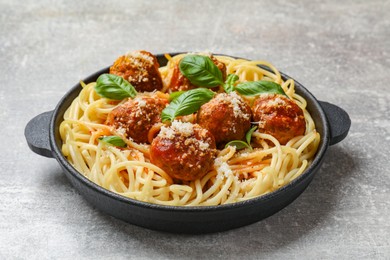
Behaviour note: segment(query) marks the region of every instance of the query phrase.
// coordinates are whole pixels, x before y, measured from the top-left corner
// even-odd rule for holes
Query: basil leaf
[[[198,89],[193,89],[185,92],[176,98],[163,110],[161,115],[162,121],[173,121],[175,117],[179,116],[188,115],[193,113],[197,111],[202,105],[206,103],[213,98],[215,93],[209,89],[203,88],[196,88]]]
[[[224,84],[223,85],[224,89],[226,93],[230,93],[230,92],[234,91],[234,83],[240,78],[237,75],[233,74],[229,74],[227,77],[227,78]]]
[[[169,101],[171,101],[178,97],[186,91],[175,91],[177,92],[172,92],[169,96]]]
[[[251,139],[253,133],[257,128],[257,126],[253,126],[246,134],[246,140],[249,145],[250,145]]]
[[[197,55],[187,55],[181,60],[179,64],[179,68],[181,72],[192,84],[196,86],[207,87],[215,87],[223,84],[223,78],[222,73],[209,57],[205,56]]]
[[[253,150],[253,149],[250,144],[251,140],[251,137],[253,133],[257,128],[257,126],[253,126],[251,129],[250,128],[246,134],[246,142],[240,140],[236,140],[230,141],[230,142],[226,144],[225,148],[230,145],[231,146],[235,146],[237,150],[241,149],[248,148],[251,150]]]
[[[124,148],[128,145],[123,141],[123,139],[117,136],[107,136],[103,137],[100,137],[99,140],[104,142],[108,144],[114,145],[115,146]]]
[[[247,143],[243,141],[239,140],[234,140],[232,141],[231,141],[225,145],[225,149],[226,148],[229,146],[234,146],[237,147],[235,148],[239,150],[241,149],[248,148],[252,150],[252,147]]]
[[[248,96],[254,96],[259,95],[264,93],[275,94],[279,94],[287,96],[284,91],[280,85],[274,82],[262,80],[258,81],[251,81],[245,82],[238,84],[235,88],[236,91],[243,95]]]
[[[128,97],[134,98],[137,94],[135,89],[129,82],[125,80],[121,77],[113,74],[101,74],[96,81],[95,90],[100,96],[111,99],[116,100],[122,100]]]

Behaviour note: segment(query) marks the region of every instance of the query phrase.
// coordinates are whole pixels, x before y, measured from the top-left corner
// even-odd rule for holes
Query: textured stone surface
[[[106,258],[117,259],[237,258],[340,259],[390,259],[390,162],[390,97],[389,93],[390,69],[390,1],[312,1],[306,0],[293,3],[289,1],[108,1],[16,1],[0,0],[0,141],[1,145],[0,212],[0,259]],[[351,116],[352,126],[348,138],[329,149],[323,166],[310,186],[294,203],[272,217],[249,226],[226,232],[206,235],[179,235],[156,232],[128,224],[105,215],[89,205],[70,185],[55,160],[38,156],[29,150],[23,134],[25,125],[34,116],[53,109],[63,94],[82,78],[112,63],[115,58],[125,52],[133,49],[145,49],[155,53],[174,51],[203,50],[271,61],[276,67],[300,81],[319,99],[342,106]]]

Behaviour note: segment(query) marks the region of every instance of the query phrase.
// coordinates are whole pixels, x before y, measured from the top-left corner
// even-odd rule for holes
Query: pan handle
[[[49,111],[38,115],[29,121],[25,128],[25,132],[24,132],[27,143],[31,150],[36,153],[42,156],[53,158],[52,152],[49,139],[49,131],[50,121],[53,115],[53,111]]]
[[[349,131],[351,125],[351,121],[349,116],[347,112],[343,109],[333,104],[327,102],[321,101],[319,101],[319,102],[325,113],[327,117],[330,127],[330,145],[333,145],[343,140],[347,135]]]

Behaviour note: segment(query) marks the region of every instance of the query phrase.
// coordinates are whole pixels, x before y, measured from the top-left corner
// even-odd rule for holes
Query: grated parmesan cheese
[[[223,102],[226,103],[226,102],[230,103],[232,108],[234,117],[237,118],[242,118],[248,120],[250,117],[250,115],[246,113],[244,113],[242,107],[243,107],[245,102],[243,100],[237,93],[233,91],[228,94],[226,93],[222,93],[217,95],[216,98],[219,102]]]
[[[243,114],[241,110],[240,104],[242,101],[240,97],[234,91],[230,93],[229,94],[230,98],[229,100],[232,105],[233,105],[233,112],[235,117],[242,117]]]
[[[286,102],[285,101],[279,97],[275,97],[277,98],[271,99],[267,102],[267,105],[271,106],[275,106],[282,105]]]
[[[209,143],[199,140],[198,139],[199,145],[199,149],[204,151],[208,149],[209,149]]]
[[[125,136],[126,132],[126,129],[120,126],[120,127],[116,129],[117,133],[119,133],[121,135]]]
[[[194,132],[193,127],[194,127],[192,123],[178,121],[176,120],[174,121],[173,121],[171,125],[172,129],[179,133],[181,135],[185,137],[191,136]]]
[[[221,158],[216,158],[214,162],[214,167],[216,168],[218,177],[219,178],[224,179],[222,178],[227,178],[234,173],[230,167],[227,162],[223,162]]]
[[[140,107],[146,107],[147,103],[144,99],[138,97],[134,99],[138,104],[138,107],[142,108]]]
[[[168,127],[164,126],[162,126],[160,130],[159,136],[163,138],[169,139],[173,139],[175,137],[175,133],[174,130]]]
[[[141,52],[142,51],[134,51],[127,53],[127,56],[130,57],[137,59],[143,60],[148,62],[152,64],[153,64],[153,57],[150,56],[146,54]]]
[[[163,138],[172,139],[175,137],[175,133],[176,133],[184,137],[190,137],[194,132],[192,123],[182,122],[176,120],[172,122],[171,126],[162,126],[159,135]]]
[[[228,178],[230,174],[231,176],[233,173],[233,172],[230,167],[226,162],[223,162],[220,166],[217,171],[222,174],[227,178]]]

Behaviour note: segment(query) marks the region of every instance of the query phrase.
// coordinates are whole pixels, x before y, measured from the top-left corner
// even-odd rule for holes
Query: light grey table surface
[[[18,1],[0,0],[0,139],[1,143],[0,214],[0,259],[179,259],[184,258],[199,259],[390,259],[390,253],[390,104],[390,1],[282,1],[91,1]],[[318,98],[342,106],[349,114],[353,123],[349,135],[345,140],[329,149],[322,167],[307,190],[293,203],[273,216],[252,225],[225,232],[203,235],[181,235],[158,232],[128,224],[100,212],[85,201],[70,185],[56,161],[36,155],[29,150],[24,137],[24,127],[30,119],[42,112],[52,110],[63,95],[82,78],[110,64],[120,55],[128,50],[144,49],[156,53],[183,51],[208,51],[270,61],[279,69],[301,82]]]

